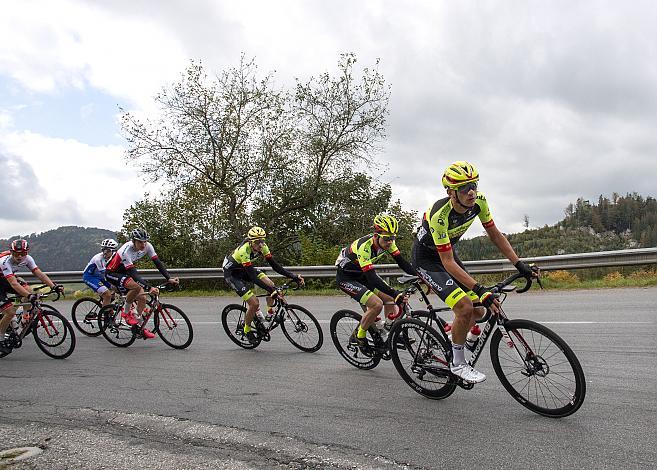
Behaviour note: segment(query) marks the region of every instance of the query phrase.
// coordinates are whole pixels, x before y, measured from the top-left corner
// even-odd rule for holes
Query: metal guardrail
[[[612,251],[573,254],[527,258],[522,259],[527,262],[535,262],[544,271],[639,265],[657,264],[657,248],[644,248]],[[507,260],[497,260],[471,261],[464,262],[469,272],[473,274],[482,274],[511,272],[516,270]],[[223,270],[219,268],[187,268],[185,269],[168,269],[172,276],[185,280],[223,279]],[[307,278],[330,278],[336,275],[336,266],[293,266],[288,269]],[[46,272],[54,282],[63,283],[81,283],[82,271]],[[378,274],[384,277],[390,277],[402,274],[401,269],[395,264],[376,265]],[[160,273],[156,269],[139,270],[143,277],[148,280],[161,279]],[[272,277],[281,277],[267,266],[262,270]],[[28,273],[19,274],[28,281],[36,280],[33,274]]]

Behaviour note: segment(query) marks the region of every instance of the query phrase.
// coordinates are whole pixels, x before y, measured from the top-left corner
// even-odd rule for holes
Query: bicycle
[[[252,349],[257,347],[262,341],[267,342],[271,340],[271,332],[279,326],[290,343],[304,352],[317,352],[323,344],[323,333],[320,325],[316,318],[306,309],[298,305],[289,304],[285,298],[275,298],[274,308],[276,309],[272,319],[263,323],[255,314],[253,322],[257,341],[251,344],[243,330],[247,308],[245,300],[242,304],[229,304],[223,310],[221,316],[222,325],[229,338],[236,344],[245,349]],[[277,289],[283,293],[290,288],[289,284],[284,284]],[[264,294],[257,297],[265,297],[270,294]]]
[[[79,299],[72,305],[71,316],[73,323],[80,332],[87,336],[94,337],[100,336],[102,333],[99,327],[98,318],[98,313],[103,306],[100,297],[84,297]],[[112,302],[115,300],[116,292],[112,293]]]
[[[330,333],[334,345],[342,357],[350,364],[359,369],[368,370],[375,368],[382,360],[390,360],[390,338],[389,331],[384,332],[374,324],[368,328],[367,347],[360,347],[350,342],[350,337],[360,323],[362,315],[352,310],[343,309],[334,313],[330,322]],[[409,303],[405,303],[398,307],[397,313],[389,317],[393,320],[393,325],[403,318],[414,317],[421,318],[429,316],[429,312],[422,310],[413,310]],[[406,295],[412,295],[418,290],[418,286],[413,285],[402,292]],[[365,307],[361,305],[364,313]],[[413,275],[411,279],[417,279]]]
[[[53,294],[57,294],[53,301],[59,300],[61,293],[52,290],[42,294],[36,292],[48,286],[43,285],[34,289],[36,296],[27,303],[21,303],[19,296],[8,297],[18,306],[29,307],[19,317],[18,313],[7,330],[8,336],[7,343],[13,351],[0,352],[0,358],[4,357],[22,346],[23,339],[31,332],[38,347],[47,355],[56,359],[63,359],[71,355],[75,348],[76,342],[74,330],[66,318],[52,306],[43,304],[42,300]]]
[[[143,334],[144,328],[149,325],[148,323],[152,318],[153,324],[151,331],[159,336],[165,344],[175,349],[186,349],[193,341],[193,330],[191,322],[185,313],[179,308],[173,305],[161,303],[159,299],[159,295],[143,293],[150,296],[143,314],[142,320],[139,324],[131,326],[125,322],[124,311],[125,295],[121,294],[117,300],[106,306],[102,307],[98,313],[98,325],[102,335],[109,342],[118,347],[128,347],[138,338],[146,339]],[[156,287],[160,289],[170,291],[174,289],[171,284],[166,283]]]
[[[586,392],[586,384],[583,370],[575,354],[565,341],[553,331],[537,322],[521,319],[509,319],[501,307],[497,316],[488,311],[478,323],[484,324],[480,335],[472,347],[468,364],[474,366],[481,355],[487,341],[491,338],[490,348],[491,360],[495,372],[507,392],[522,405],[540,415],[557,418],[568,416],[576,412],[582,405]],[[429,310],[429,317],[423,322],[417,319],[405,319],[393,325],[390,333],[392,361],[403,380],[416,392],[430,399],[443,399],[448,397],[459,387],[470,391],[474,386],[451,373],[449,365],[452,359],[452,342],[444,330],[445,321],[436,313],[451,310],[447,307],[436,309],[432,307],[426,294],[420,289],[421,294]],[[517,289],[512,283],[524,276],[518,273],[488,288],[502,304],[509,293]],[[402,342],[414,339],[417,347],[404,349],[396,347],[398,340]],[[532,284],[532,279],[526,279],[526,284],[517,293],[527,292]],[[420,281],[416,279],[413,283],[418,286]]]

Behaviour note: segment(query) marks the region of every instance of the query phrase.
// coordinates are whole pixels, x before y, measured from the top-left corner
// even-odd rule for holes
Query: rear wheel
[[[179,308],[175,306],[167,304],[161,304],[159,310],[153,314],[153,318],[155,325],[155,329],[163,342],[169,346],[176,349],[185,349],[192,343],[193,337],[193,330],[191,322],[183,311]]]
[[[342,357],[350,364],[360,369],[367,370],[372,369],[378,365],[381,360],[381,356],[366,354],[356,345],[349,342],[352,334],[358,327],[362,316],[354,311],[348,310],[340,310],[333,314],[330,323],[330,330],[331,338],[336,348]],[[373,344],[373,340],[369,337],[368,342]]]
[[[77,300],[73,305],[71,315],[74,324],[79,331],[85,335],[94,337],[101,335],[101,333],[98,322],[98,314],[102,306],[96,298],[86,297]]]
[[[416,392],[428,398],[435,399],[442,399],[451,395],[456,390],[456,385],[450,371],[448,349],[446,342],[436,330],[425,322],[415,319],[405,319],[393,325],[389,337],[391,348],[391,357],[394,365],[402,379]]]
[[[76,343],[75,334],[73,328],[66,318],[61,313],[50,307],[42,306],[37,318],[32,327],[32,333],[38,347],[47,355],[53,358],[60,359],[68,357],[74,350]]]
[[[499,328],[493,335],[490,346],[492,365],[501,383],[514,399],[532,411],[545,416],[558,418],[574,414],[583,403],[586,392],[586,384],[583,370],[575,354],[563,339],[547,327],[529,320],[510,320],[505,325],[509,337],[502,341],[503,336]]]
[[[323,333],[320,325],[316,318],[304,307],[289,304],[284,306],[283,321],[281,324],[281,329],[288,340],[297,348],[305,352],[315,352],[319,350],[323,343]]]
[[[254,344],[248,340],[243,330],[246,312],[246,308],[241,305],[233,304],[229,304],[222,312],[221,317],[222,325],[226,333],[231,340],[232,341],[239,346],[246,349],[252,349],[256,347],[260,344],[261,340],[259,335],[257,335],[257,342]]]
[[[128,347],[135,341],[136,335],[132,326],[126,324],[121,314],[122,309],[115,305],[111,304],[102,308],[99,312],[99,322],[101,333],[106,340],[117,347]]]

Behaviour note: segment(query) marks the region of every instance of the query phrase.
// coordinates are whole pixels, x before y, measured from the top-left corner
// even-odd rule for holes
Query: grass
[[[569,271],[546,272],[542,279],[543,287],[550,290],[619,288],[628,287],[648,287],[657,286],[657,271],[637,271],[626,276],[618,272],[609,273],[601,279],[580,279],[578,275]],[[237,297],[233,291],[204,289],[191,289],[168,293],[163,293],[163,297]],[[323,288],[314,287],[301,289],[297,291],[288,291],[289,296],[327,296],[334,295],[339,296],[346,295],[336,288]],[[90,289],[81,284],[67,285],[67,296],[73,291],[73,299],[88,296],[95,296]],[[483,275],[475,278],[484,284],[492,284],[502,279],[501,275]],[[258,289],[257,293],[265,293]],[[523,285],[519,281],[518,286]]]

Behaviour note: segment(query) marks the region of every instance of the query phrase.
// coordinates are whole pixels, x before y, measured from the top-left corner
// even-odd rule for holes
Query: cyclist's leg
[[[103,306],[109,304],[111,297],[111,293],[108,289],[109,283],[100,277],[94,276],[83,276],[83,280],[85,284],[100,296],[101,300]]]
[[[11,301],[8,300],[7,295],[9,293],[15,293],[14,291],[4,277],[0,279],[0,342],[4,341],[4,336],[15,314],[15,310]]]
[[[259,307],[259,301],[247,279],[238,272],[232,272],[228,270],[224,272],[224,281],[247,303],[247,310],[245,315],[244,330],[245,333],[249,333],[252,329],[251,325],[255,315]]]
[[[108,305],[111,301],[112,297],[112,291],[109,287],[104,284],[103,283],[96,291],[96,292],[100,297],[102,306]]]
[[[275,284],[274,283],[265,273],[258,269],[257,268],[258,278],[260,280],[270,287],[275,288]],[[274,300],[271,296],[267,296],[266,298],[266,302],[269,308],[271,314],[271,310],[274,304]]]
[[[382,292],[375,288],[375,294],[382,300],[384,304],[383,308],[386,319],[393,315],[397,314],[398,308],[394,303],[394,299],[390,296]]]
[[[127,290],[128,292],[126,296],[126,303],[129,307],[135,301],[137,305],[137,314],[140,318],[146,305],[146,298],[143,288],[135,281],[130,277],[126,276],[126,278],[123,283],[123,285]]]
[[[339,270],[335,280],[339,288],[361,304],[364,308],[364,312],[358,330],[358,338],[365,338],[365,334],[368,328],[374,323],[376,316],[380,314],[383,306],[383,302],[364,282],[364,276],[349,276]]]

